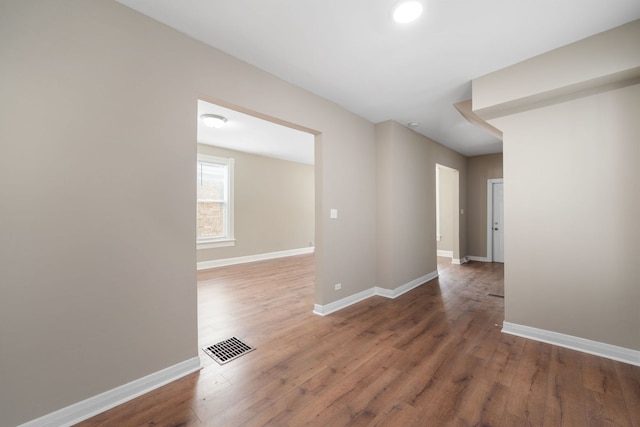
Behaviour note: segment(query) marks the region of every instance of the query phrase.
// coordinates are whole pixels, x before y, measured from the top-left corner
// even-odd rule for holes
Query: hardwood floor
[[[503,265],[471,262],[462,266],[450,265],[446,259],[439,259],[440,277],[394,300],[376,296],[324,318],[313,314],[313,255],[307,255],[208,270],[198,274],[200,347],[204,347],[235,335],[258,349],[222,366],[201,352],[204,369],[79,424],[83,427],[94,426],[482,426],[640,426],[640,367],[500,333],[505,300],[488,294],[502,294]]]

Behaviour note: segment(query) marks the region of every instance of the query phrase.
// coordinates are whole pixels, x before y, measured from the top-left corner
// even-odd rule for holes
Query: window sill
[[[197,242],[196,246],[197,250],[206,249],[235,246],[235,239],[227,239],[225,240],[207,241],[201,242]]]

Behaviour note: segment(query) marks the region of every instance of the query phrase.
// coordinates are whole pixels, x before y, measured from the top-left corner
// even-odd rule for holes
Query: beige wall
[[[492,179],[503,178],[503,153],[491,154],[467,158],[467,237],[468,241],[467,246],[467,251],[468,255],[483,258],[488,256],[487,251],[487,180]]]
[[[638,282],[640,271],[637,256],[640,251],[640,201],[639,136],[640,132],[640,86],[627,78],[640,70],[637,42],[640,38],[640,20],[561,49],[562,55],[557,52],[532,59],[524,65],[499,71],[474,85],[474,99],[484,93],[491,93],[490,101],[499,93],[504,95],[498,105],[486,103],[488,111],[502,111],[504,115],[490,122],[504,132],[505,227],[505,321],[640,351],[640,289]],[[578,92],[571,93],[572,82],[567,80],[566,69],[573,70],[574,62],[582,66],[574,72],[576,82],[584,82],[582,68],[614,70],[621,79],[612,84],[608,77],[606,86],[597,86],[601,79],[596,75],[590,77],[591,90],[584,92],[584,84],[578,85]],[[532,105],[514,95],[535,90],[543,90],[545,102],[541,104],[537,95]],[[540,88],[539,75],[544,75],[545,86]],[[557,70],[557,76],[549,70]]]
[[[505,69],[478,78],[473,80],[473,111],[485,120],[540,106],[581,96],[590,91],[608,89],[610,85],[617,85],[629,79],[637,79],[640,62],[637,39],[640,25],[640,20],[636,20],[617,28],[613,31],[607,31],[521,62]]]
[[[197,356],[195,215],[196,101],[201,98],[237,106],[317,131],[315,179],[316,304],[323,305],[378,285],[393,289],[436,269],[434,169],[436,162],[460,170],[460,207],[466,210],[466,159],[392,121],[375,126],[338,106],[191,39],[117,3],[104,0],[22,0],[0,5],[0,142],[0,198],[2,205],[0,262],[0,426],[14,426]],[[544,327],[549,312],[549,329],[585,336],[637,349],[637,319],[631,309],[638,296],[634,280],[639,276],[634,257],[637,252],[637,200],[638,173],[627,165],[639,155],[629,138],[637,133],[637,89],[627,89],[577,106],[575,120],[595,120],[584,138],[585,162],[566,188],[581,197],[576,209],[562,215],[542,254],[538,247],[517,248],[516,234],[507,234],[507,316],[514,322]],[[524,152],[505,135],[506,165],[512,157],[515,162],[505,172],[507,228],[521,213],[524,238],[534,235],[530,220],[550,217],[525,194],[539,191],[530,168],[521,176],[522,194],[508,184],[520,174]],[[560,167],[575,159],[574,146],[562,149],[568,128],[548,117],[555,129],[544,134],[561,146],[550,173],[569,174]],[[587,171],[613,171],[602,183],[620,185],[612,195],[598,187],[607,203],[600,207],[575,180],[594,184]],[[614,218],[601,232],[584,213],[593,211]],[[512,138],[520,139],[521,126],[541,117],[515,116]],[[460,251],[454,258],[466,254],[466,223],[463,214],[460,218]],[[531,268],[535,260],[558,268],[558,276]],[[610,152],[595,143],[613,139]],[[339,219],[329,220],[329,209],[339,210]],[[528,297],[540,304],[523,307]],[[333,284],[342,283],[342,293],[335,293]],[[568,273],[587,265],[579,276]]]
[[[640,351],[640,285],[640,269],[636,258],[640,252],[640,228],[637,223],[640,216],[640,170],[637,166],[640,153],[638,142],[640,109],[640,85],[629,87],[511,116],[498,122],[505,133],[505,193],[506,303],[505,320],[514,323],[567,334]]]
[[[378,286],[388,289],[395,289],[436,270],[435,177],[435,164],[437,163],[459,170],[460,176],[460,199],[464,210],[466,166],[465,158],[459,154],[432,141],[393,121],[388,121],[376,125],[376,145],[378,172]],[[464,254],[466,250],[465,230],[460,219],[461,229],[458,238],[460,242],[460,252]],[[460,258],[459,253],[454,253],[454,258]]]
[[[14,426],[197,356],[195,213],[193,170],[196,157],[196,99],[211,97],[321,132],[316,147],[316,253],[317,270],[316,303],[325,304],[337,299],[332,284],[341,282],[345,296],[371,287],[376,282],[375,165],[374,125],[334,104],[284,82],[109,0],[4,2],[0,8],[0,121],[0,194],[2,206],[0,240],[0,426]],[[340,210],[340,219],[328,222],[329,208]]]
[[[198,153],[235,159],[234,170],[234,228],[236,241],[235,246],[210,249],[201,249],[196,252],[198,262],[254,255],[296,249],[307,248],[314,245],[314,211],[315,207],[314,186],[314,166],[271,158],[206,145],[198,144]]]
[[[441,238],[437,243],[437,250],[449,251],[453,251],[456,244],[458,233],[454,234],[454,230],[459,224],[454,224],[459,202],[458,197],[458,186],[456,172],[447,168],[439,167],[439,192],[440,200],[439,204],[440,212],[440,232]]]

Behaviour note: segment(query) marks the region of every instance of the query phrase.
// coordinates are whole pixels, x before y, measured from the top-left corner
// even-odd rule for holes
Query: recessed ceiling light
[[[407,23],[413,21],[418,18],[421,14],[423,10],[422,4],[418,1],[410,1],[399,4],[394,10],[393,13],[393,18],[396,22],[401,23]]]
[[[411,127],[415,127],[419,126],[419,123],[417,122],[412,122],[408,123],[408,126]]]
[[[219,128],[223,126],[226,122],[228,120],[224,117],[219,115],[211,114],[202,114],[200,117],[204,124],[205,125],[212,128]]]

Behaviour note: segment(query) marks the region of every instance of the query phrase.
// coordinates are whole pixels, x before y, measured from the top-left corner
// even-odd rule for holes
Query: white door
[[[492,185],[492,213],[493,211],[492,220],[492,262],[504,262],[504,233],[503,210],[503,183],[494,183]]]

